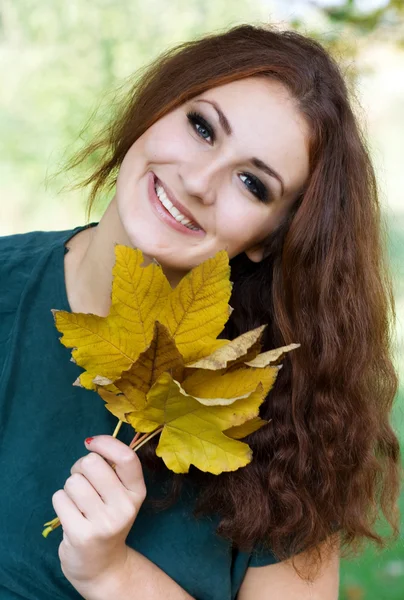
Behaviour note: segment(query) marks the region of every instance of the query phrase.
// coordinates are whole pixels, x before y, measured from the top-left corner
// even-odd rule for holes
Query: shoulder
[[[37,266],[55,247],[60,246],[71,236],[74,230],[65,230],[61,231],[35,231],[27,233],[4,236],[0,236],[0,314],[14,310],[15,305],[28,282],[32,280]]]
[[[13,273],[17,267],[20,273],[28,272],[39,258],[50,251],[51,249],[64,243],[77,231],[82,227],[77,227],[74,229],[55,231],[36,231],[25,233],[0,236],[0,270],[3,282],[7,273]]]
[[[5,264],[18,258],[29,258],[43,252],[48,248],[62,240],[69,234],[71,230],[66,230],[62,231],[35,231],[31,232],[0,236],[0,258],[1,264]]]
[[[19,264],[23,271],[28,271],[30,267],[42,255],[50,250],[54,245],[62,242],[63,238],[68,235],[69,231],[36,231],[27,233],[9,235],[0,237],[0,267],[2,279],[8,273],[12,273]]]
[[[293,600],[297,598],[301,600],[337,600],[339,585],[339,570],[340,558],[338,534],[334,534],[332,539],[318,548],[321,556],[321,563],[318,570],[311,581],[299,576],[293,565],[303,574],[309,566],[312,555],[307,552],[303,552],[295,557],[279,562],[262,559],[261,564],[258,558],[250,563],[237,596],[237,600],[265,600],[269,596],[274,600]]]

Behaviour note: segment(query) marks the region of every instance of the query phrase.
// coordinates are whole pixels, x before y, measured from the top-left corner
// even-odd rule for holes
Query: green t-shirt
[[[46,539],[42,537],[43,523],[55,517],[51,501],[52,493],[63,487],[74,461],[87,453],[83,440],[90,435],[112,434],[118,420],[105,409],[103,401],[93,392],[71,385],[83,369],[70,361],[71,351],[59,342],[60,333],[55,328],[51,308],[69,310],[64,275],[65,242],[84,227],[77,227],[73,231],[39,232],[0,237],[0,457],[2,486],[0,496],[0,600],[69,600],[81,597],[62,574],[57,549],[62,539],[62,531],[59,527]],[[192,514],[195,500],[186,485],[180,499],[169,509],[157,513],[146,499],[127,538],[127,544],[141,553],[163,570],[192,596],[199,600],[231,600],[235,598],[248,567],[275,563],[276,559],[271,553],[251,554],[235,551],[229,542],[215,534],[218,518],[214,516],[195,519]],[[160,477],[144,469],[146,484],[151,496],[158,496],[161,489]],[[124,423],[117,438],[129,444],[135,432]]]

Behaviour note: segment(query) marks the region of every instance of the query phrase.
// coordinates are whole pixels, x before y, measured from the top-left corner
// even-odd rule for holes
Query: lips
[[[151,207],[157,217],[171,228],[185,235],[200,239],[205,237],[206,233],[203,229],[194,229],[186,226],[174,218],[161,202],[157,195],[155,187],[156,181],[165,189],[165,188],[152,171],[150,171],[148,177],[148,196]],[[183,209],[179,202],[175,203]],[[189,212],[185,209],[184,213],[189,214]],[[193,219],[193,215],[190,215],[189,219]],[[171,193],[171,199],[173,196]]]
[[[156,186],[157,182],[163,188],[168,198],[173,205],[181,214],[193,222],[191,223],[203,231],[202,227],[197,221],[190,211],[183,206],[177,199],[169,188],[160,180],[158,178],[155,174],[153,174],[154,178],[154,185]]]

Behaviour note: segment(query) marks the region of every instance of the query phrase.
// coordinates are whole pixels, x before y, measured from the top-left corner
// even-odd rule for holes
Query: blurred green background
[[[73,153],[94,136],[113,110],[114,103],[125,90],[134,72],[166,48],[204,33],[224,29],[237,23],[277,22],[282,28],[293,28],[320,39],[338,59],[350,84],[355,110],[366,132],[377,173],[388,234],[388,248],[395,285],[397,316],[395,360],[400,373],[404,373],[404,326],[404,163],[401,148],[404,137],[404,0],[216,0],[90,0],[0,0],[0,235],[39,229],[67,229],[85,222],[86,191],[69,191],[65,189],[74,181],[72,173],[63,173],[63,164]],[[342,561],[340,600],[404,600],[404,545],[401,539],[380,554],[369,547],[359,559]],[[393,417],[400,439],[404,440],[404,391],[401,385]],[[92,221],[99,217],[108,198],[103,198],[94,211]],[[400,504],[404,509],[404,493]]]

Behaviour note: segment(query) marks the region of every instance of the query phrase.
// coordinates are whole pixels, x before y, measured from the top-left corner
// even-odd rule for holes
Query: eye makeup
[[[192,126],[199,136],[208,141],[206,136],[202,134],[204,130],[211,139],[210,144],[214,142],[216,138],[215,133],[213,128],[205,118],[199,113],[195,111],[191,111],[187,113],[187,117]]]
[[[215,131],[213,127],[202,114],[194,110],[191,110],[186,113],[186,116],[196,134],[212,146],[216,139]],[[262,202],[267,204],[271,202],[272,198],[266,186],[261,181],[261,180],[251,173],[243,172],[238,175],[245,177],[251,183],[246,183],[242,180],[247,190]]]

